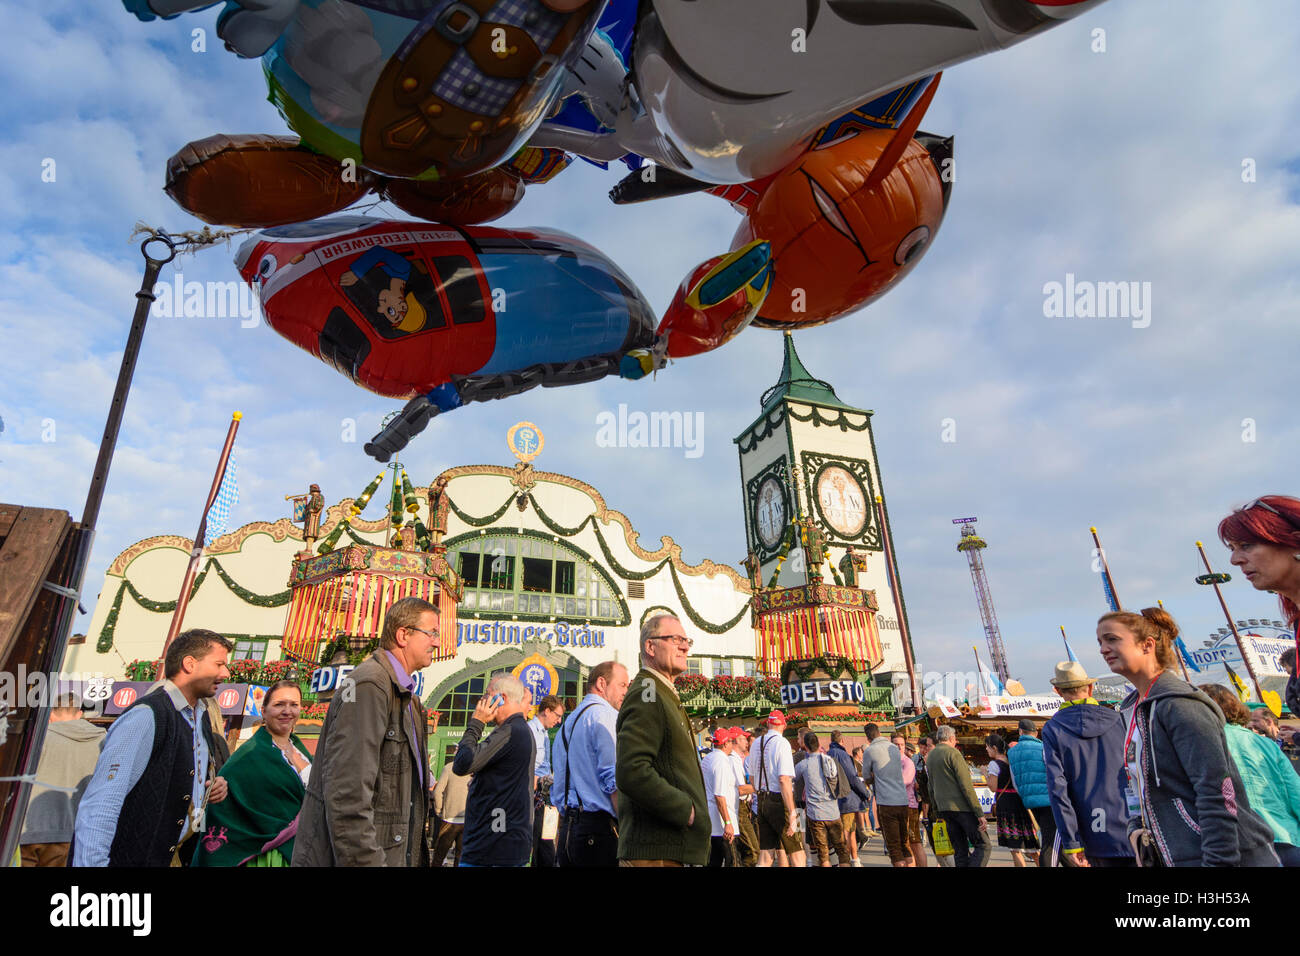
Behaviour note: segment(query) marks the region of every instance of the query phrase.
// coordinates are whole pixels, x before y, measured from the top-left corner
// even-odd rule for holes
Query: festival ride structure
[[[972,517],[953,519],[953,524],[960,524],[961,538],[956,549],[967,557],[985,635],[993,667],[1002,683],[1006,684],[1010,679],[1006,656],[981,554],[988,544],[975,533],[974,525],[978,519]]]
[[[432,0],[425,4],[308,0],[267,3],[232,0],[219,19],[216,32],[234,54],[261,58],[271,98],[296,136],[217,135],[188,144],[168,162],[166,191],[182,208],[209,224],[270,229],[240,250],[240,270],[269,306],[276,268],[307,263],[297,273],[321,272],[316,283],[279,276],[280,301],[267,310],[268,324],[364,386],[408,401],[401,415],[367,445],[367,453],[385,462],[442,411],[539,386],[579,383],[614,374],[637,380],[681,357],[720,347],[749,325],[784,328],[830,322],[876,299],[916,266],[938,232],[953,181],[952,140],[918,129],[945,67],[1015,44],[1092,9],[1102,0],[954,0],[950,3],[793,5],[781,0]],[[520,202],[527,186],[548,182],[577,158],[602,167],[622,161],[631,171],[610,194],[618,204],[706,191],[729,200],[745,217],[728,250],[688,273],[656,328],[642,298],[612,263],[571,237],[541,229],[481,230]],[[340,211],[373,192],[427,223],[378,223],[401,236],[382,262],[363,256],[374,235],[347,237],[367,275],[350,268],[328,276],[317,251],[273,248],[310,220]],[[554,266],[538,290],[524,262],[467,263],[450,274],[427,270],[428,251],[408,251],[428,223],[445,225],[446,240],[530,253]],[[535,298],[531,313],[567,319],[541,327],[470,293],[495,263],[492,290]],[[208,0],[123,0],[129,12],[146,21],[208,7]],[[567,321],[593,293],[616,313],[596,337],[571,334],[584,323]],[[392,339],[434,333],[395,348]],[[366,303],[345,305],[351,287]]]
[[[434,650],[434,662],[452,659],[456,653],[456,609],[464,591],[462,581],[447,559],[442,539],[446,529],[447,502],[435,500],[435,490],[430,491],[431,530],[419,519],[419,500],[404,468],[394,461],[388,512],[389,530],[384,547],[350,535],[349,521],[360,514],[384,480],[382,470],[353,502],[349,516],[340,521],[313,552],[308,547],[294,557],[289,582],[292,595],[281,645],[282,656],[311,667],[319,664],[312,676],[311,688],[322,699],[329,698],[346,672],[377,648],[388,607],[405,597],[419,597],[436,606],[439,614],[439,637]],[[340,543],[346,533],[350,541]]]

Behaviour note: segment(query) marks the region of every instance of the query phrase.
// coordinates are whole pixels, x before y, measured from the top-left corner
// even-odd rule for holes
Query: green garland
[[[447,500],[451,510],[460,520],[473,527],[483,527],[493,524],[503,516],[515,499],[513,493],[503,504],[500,508],[490,515],[480,519],[476,519],[464,512],[447,496]]]
[[[644,571],[637,571],[624,567],[617,561],[596,522],[596,513],[589,514],[578,526],[567,527],[559,523],[546,513],[532,495],[525,496],[545,526],[556,535],[566,538],[575,537],[590,523],[603,556],[609,567],[625,580],[641,582],[652,577],[668,564],[677,595],[688,618],[698,627],[708,633],[721,634],[731,629],[751,611],[748,604],[741,608],[733,618],[722,624],[715,624],[706,620],[690,605],[675,567],[669,558],[665,558],[652,568]],[[476,518],[461,510],[448,495],[447,500],[451,510],[461,521],[473,527],[484,527],[495,523],[517,498],[513,493],[495,512],[482,518]],[[624,620],[630,619],[630,613],[623,595],[616,594]]]
[[[785,404],[781,404],[770,413],[760,418],[762,429],[760,434],[758,421],[745,435],[735,441],[741,453],[746,453],[757,447],[758,443],[768,437],[785,420],[786,410]],[[744,441],[746,437],[750,439],[748,446]]]
[[[375,638],[370,641],[359,651],[353,650],[347,636],[341,635],[325,645],[318,657],[319,666],[326,666],[335,655],[341,650],[347,655],[347,663],[356,666],[371,656],[379,645],[379,638]]]
[[[263,608],[272,608],[284,606],[290,603],[292,596],[292,588],[287,588],[272,595],[261,595],[243,587],[235,582],[215,558],[209,558],[208,566],[214,568],[219,576],[229,589],[239,597],[244,603]],[[195,591],[199,582],[196,580]]]
[[[857,432],[866,430],[870,424],[870,414],[864,411],[857,412],[867,416],[861,425],[855,425],[848,420],[848,413],[841,410],[836,418],[826,418],[822,416],[819,406],[812,404],[810,414],[802,417],[791,408],[789,412],[791,418],[803,422],[814,422],[814,427],[821,426],[837,426],[843,431],[851,430]]]
[[[377,543],[362,538],[352,527],[348,522],[343,528],[349,538],[356,544],[371,547],[375,547]]]
[[[158,601],[147,598],[141,594],[132,582],[124,578],[119,588],[96,644],[97,653],[106,653],[112,648],[124,594],[129,593],[134,601],[145,610],[155,613],[174,613],[178,601]],[[203,569],[196,577],[191,587],[189,597],[191,601],[208,575],[208,570],[214,569],[230,591],[247,604],[264,608],[272,608],[286,606],[292,598],[292,590],[288,589],[269,595],[262,595],[243,587],[233,580],[215,557],[209,557]]]
[[[539,517],[549,530],[563,537],[574,537],[590,523],[603,556],[610,567],[624,579],[641,581],[651,578],[667,564],[677,594],[688,617],[696,626],[708,633],[721,634],[728,631],[750,612],[749,604],[742,607],[732,619],[722,624],[714,624],[704,619],[691,605],[687,598],[676,568],[668,556],[652,568],[644,571],[636,571],[624,567],[617,561],[596,522],[596,514],[590,514],[575,528],[567,528],[554,521],[529,494],[529,499]]]
[[[851,680],[857,680],[858,672],[853,664],[849,659],[839,656],[822,654],[810,659],[786,662],[785,667],[795,673],[801,681],[809,678],[811,674],[818,670],[822,670],[834,679],[847,672]]]
[[[124,578],[122,583],[119,587],[110,610],[106,618],[104,627],[97,641],[96,648],[97,653],[106,653],[111,649],[113,642],[113,636],[126,587],[127,582]]]

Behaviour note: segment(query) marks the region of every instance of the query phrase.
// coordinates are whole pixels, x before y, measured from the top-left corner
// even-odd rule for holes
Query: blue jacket
[[[1024,805],[1028,808],[1048,807],[1051,801],[1048,789],[1047,778],[1043,755],[1043,743],[1039,738],[1022,735],[1014,747],[1010,748],[1007,756],[1016,789]]]
[[[860,778],[852,757],[842,745],[831,742],[828,754],[836,760],[840,773],[845,774],[853,791],[850,795],[839,799],[840,814],[860,812],[866,810],[870,800],[870,795]]]
[[[1096,704],[1080,703],[1062,707],[1042,728],[1042,747],[1052,808],[1063,851],[1082,848],[1088,857],[1112,858],[1134,856],[1127,838],[1127,811],[1124,794],[1127,783],[1124,758],[1125,722],[1117,711]]]

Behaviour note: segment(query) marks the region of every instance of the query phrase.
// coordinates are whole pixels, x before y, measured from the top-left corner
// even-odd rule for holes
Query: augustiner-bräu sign
[[[847,679],[813,679],[784,684],[780,690],[781,706],[788,707],[863,703],[865,696],[863,688],[859,681]]]

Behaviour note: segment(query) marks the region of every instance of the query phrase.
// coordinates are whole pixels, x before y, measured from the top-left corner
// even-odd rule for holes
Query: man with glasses
[[[641,669],[632,681],[617,719],[616,781],[618,790],[619,858],[620,866],[665,866],[704,865],[709,858],[711,828],[702,773],[690,723],[673,681],[687,669],[687,657],[693,642],[686,636],[680,619],[665,612],[645,620],[638,639]]]
[[[561,815],[558,835],[557,866],[612,867],[617,865],[618,845],[616,775],[616,728],[618,713],[629,688],[629,676],[626,666],[615,661],[605,661],[593,668],[588,675],[586,694],[556,735],[553,756],[554,781],[549,796]]]
[[[430,665],[439,642],[437,607],[422,599],[411,597],[396,601],[387,611],[378,649],[346,677],[331,702],[320,736],[299,821],[292,866],[427,866],[430,860],[424,830],[432,778],[428,767],[427,716],[414,690],[414,673]]]

